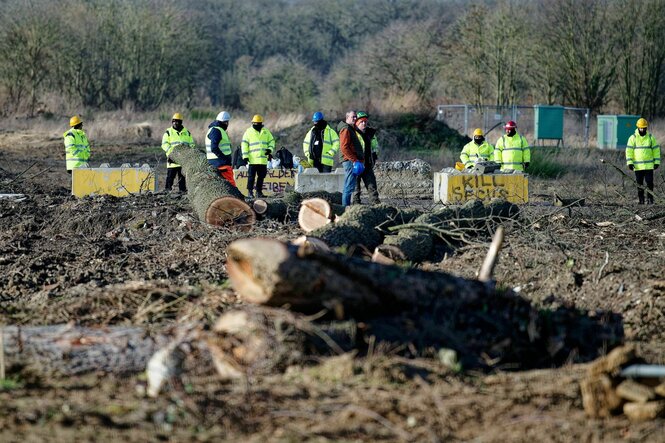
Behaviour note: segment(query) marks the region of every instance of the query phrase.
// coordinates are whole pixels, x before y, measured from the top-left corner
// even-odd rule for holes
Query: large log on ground
[[[27,366],[40,372],[57,373],[67,375],[95,371],[114,373],[125,373],[140,372],[144,370],[148,361],[155,351],[168,342],[165,336],[149,336],[143,328],[118,326],[94,328],[84,327],[74,327],[67,325],[51,325],[49,326],[6,326],[2,328],[4,347],[4,357],[7,366]]]
[[[210,166],[204,153],[186,145],[177,145],[170,155],[171,159],[182,166],[187,183],[188,197],[200,220],[215,226],[228,226],[242,230],[250,230],[257,217],[251,207],[244,201],[244,197],[237,188],[218,176],[217,172]]]
[[[341,193],[331,193],[323,191],[315,192],[300,193],[293,191],[288,191],[280,198],[263,199],[254,202],[253,206],[259,217],[275,220],[284,223],[298,219],[298,212],[301,205],[302,201],[309,199],[316,198],[324,200],[333,206],[341,203]]]
[[[327,224],[310,232],[311,236],[319,238],[332,247],[347,247],[355,245],[361,245],[372,251],[383,241],[383,234],[379,229],[384,230],[395,223],[399,210],[391,206],[381,204],[372,206],[355,205],[348,207],[342,215],[336,218],[335,224]]]
[[[538,367],[551,364],[560,364],[575,354],[582,360],[595,358],[599,350],[606,346],[612,347],[622,340],[622,327],[619,316],[609,315],[589,316],[575,309],[560,308],[555,311],[541,311],[531,306],[529,301],[511,292],[498,291],[479,281],[467,280],[447,274],[378,264],[338,254],[285,244],[273,239],[244,239],[233,242],[227,249],[227,268],[232,284],[243,300],[250,303],[271,306],[288,306],[293,310],[309,313],[326,309],[332,317],[346,319],[353,318],[367,325],[367,331],[380,341],[415,349],[415,353],[425,355],[433,349],[450,348],[457,351],[466,366],[485,366],[518,362],[520,367]]]

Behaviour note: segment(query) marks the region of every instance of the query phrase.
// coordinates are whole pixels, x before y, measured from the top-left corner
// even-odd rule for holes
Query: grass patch
[[[12,378],[2,378],[4,379],[0,379],[0,391],[8,391],[21,388],[23,387],[23,382],[18,379]]]
[[[533,176],[551,179],[560,178],[568,172],[568,168],[560,161],[562,156],[569,155],[558,148],[531,148],[531,161],[527,172]]]

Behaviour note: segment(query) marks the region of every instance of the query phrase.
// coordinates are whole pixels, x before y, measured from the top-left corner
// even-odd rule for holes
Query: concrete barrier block
[[[343,190],[345,175],[344,170],[339,168],[334,171],[336,172],[326,173],[319,173],[318,170],[314,169],[315,172],[309,172],[313,168],[307,168],[303,172],[296,174],[295,181],[295,190],[300,193],[307,192],[323,191],[332,192],[342,192]]]
[[[436,172],[434,176],[434,202],[457,204],[476,199],[489,201],[493,198],[501,198],[516,204],[528,203],[528,175],[519,173],[511,174],[475,174]]]
[[[120,167],[111,167],[107,164],[103,164],[98,168],[85,167],[72,170],[72,194],[78,197],[82,197],[93,194],[100,195],[111,195],[120,197],[150,191],[155,191],[156,185],[156,174],[148,165],[138,166],[138,164],[134,167],[128,164],[124,164]]]

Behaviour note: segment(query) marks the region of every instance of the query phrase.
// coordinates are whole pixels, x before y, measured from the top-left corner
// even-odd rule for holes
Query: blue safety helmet
[[[314,113],[312,118],[312,122],[316,123],[317,122],[324,119],[324,116],[322,112],[317,111],[317,112]]]
[[[364,171],[364,165],[363,163],[359,161],[355,161],[353,164],[353,171],[352,169],[353,174],[357,176],[361,175]]]

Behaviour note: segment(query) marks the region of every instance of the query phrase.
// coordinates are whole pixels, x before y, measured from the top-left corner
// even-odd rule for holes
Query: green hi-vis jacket
[[[516,132],[515,135],[511,137],[504,135],[496,141],[494,151],[494,160],[501,165],[501,170],[511,170],[524,171],[524,163],[530,163],[530,148],[525,137]]]
[[[626,155],[627,165],[633,165],[635,170],[653,170],[655,164],[660,164],[660,147],[656,140],[651,133],[647,132],[644,136],[640,136],[637,129],[634,134],[629,137],[626,149]]]
[[[339,136],[328,124],[323,131],[323,146],[318,149],[314,146],[312,146],[313,140],[312,134],[314,127],[309,130],[305,136],[303,142],[303,152],[309,162],[311,162],[311,153],[316,152],[320,149],[320,157],[321,164],[329,166],[334,166],[334,160],[336,155],[339,150]]]
[[[247,159],[249,165],[267,165],[268,161],[268,154],[274,152],[275,142],[274,138],[270,131],[264,127],[262,127],[260,132],[250,126],[245,132],[242,138],[241,147],[242,155],[243,159]]]
[[[63,134],[66,158],[66,169],[70,170],[81,167],[86,165],[90,157],[90,145],[85,132],[81,129],[77,129],[71,128]]]
[[[461,162],[465,164],[465,168],[472,168],[478,160],[482,161],[493,160],[493,153],[494,149],[492,145],[485,141],[480,145],[478,145],[472,140],[463,147],[460,157]]]
[[[163,136],[161,146],[167,157],[171,154],[174,148],[178,145],[184,144],[194,148],[195,144],[192,135],[185,127],[179,133],[173,128],[168,128]],[[182,166],[174,162],[170,163],[167,162],[167,168],[174,168]]]

